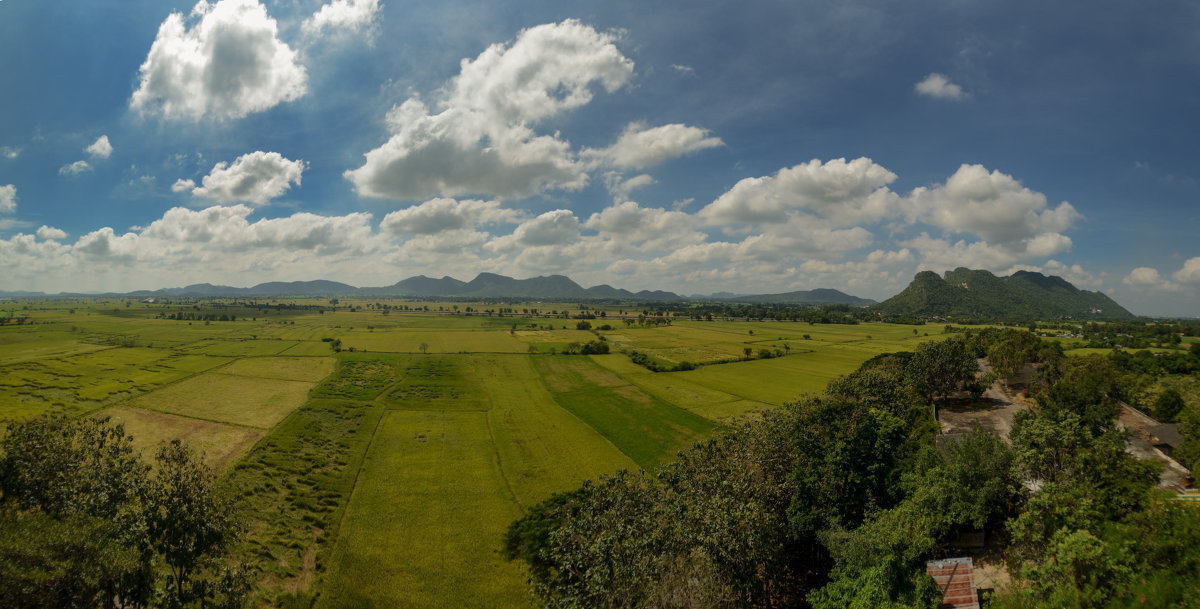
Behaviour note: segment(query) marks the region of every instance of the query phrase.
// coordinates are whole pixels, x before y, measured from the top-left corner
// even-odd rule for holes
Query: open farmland
[[[44,414],[106,416],[125,425],[143,452],[176,437],[203,451],[209,464],[229,478],[247,505],[248,531],[237,555],[258,568],[257,605],[522,607],[529,605],[522,568],[499,557],[500,537],[512,519],[552,494],[619,470],[652,469],[731,420],[772,408],[823,386],[878,353],[913,349],[931,328],[883,325],[827,326],[785,322],[678,322],[653,327],[627,323],[610,311],[611,330],[579,330],[573,318],[467,315],[464,304],[420,304],[421,311],[368,310],[365,303],[299,301],[260,306],[224,301],[157,305],[112,301],[44,303],[31,307],[26,325],[0,328],[0,420],[20,420]],[[643,352],[659,362],[698,364],[692,371],[652,372],[621,352]],[[607,355],[564,355],[566,351],[603,338],[613,349]]]

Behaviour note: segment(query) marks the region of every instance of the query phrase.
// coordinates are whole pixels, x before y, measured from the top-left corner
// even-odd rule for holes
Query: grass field
[[[212,372],[190,378],[132,400],[129,405],[149,410],[180,415],[203,420],[229,423],[262,429],[269,429],[305,401],[313,383],[241,376]]]
[[[334,608],[373,607],[527,607],[523,572],[517,564],[504,561],[499,554],[499,541],[504,530],[520,513],[495,460],[486,413],[389,411],[381,422],[366,458],[332,558],[319,606]]]
[[[615,353],[591,356],[550,354],[597,338],[597,333],[575,329],[576,319],[476,315],[489,304],[403,302],[424,312],[375,309],[372,301],[345,303],[336,311],[321,312],[328,299],[305,299],[257,308],[233,300],[155,305],[113,299],[35,303],[27,311],[31,324],[0,327],[0,424],[52,412],[106,416],[125,425],[145,454],[163,441],[179,437],[198,450],[243,496],[249,529],[236,554],[258,568],[254,607],[524,607],[530,604],[520,567],[499,558],[500,536],[514,517],[552,494],[621,469],[653,468],[730,421],[824,389],[826,382],[878,353],[913,349],[933,327],[873,325],[827,326],[780,322],[689,322],[657,327],[628,327],[618,319],[593,320]],[[693,371],[655,373],[633,363],[620,349],[641,351],[660,361],[706,363]],[[784,357],[741,361],[746,348],[786,351]],[[234,322],[164,319],[178,315],[234,315]],[[530,303],[524,308],[577,312],[577,305]]]
[[[650,469],[669,460],[679,451],[708,436],[717,427],[713,422],[648,394],[613,372],[596,364],[589,356],[538,356],[535,360],[541,379],[557,403],[595,429],[642,468]]]

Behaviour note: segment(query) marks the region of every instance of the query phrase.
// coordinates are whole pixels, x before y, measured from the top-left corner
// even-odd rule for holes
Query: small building
[[[1148,427],[1146,431],[1150,436],[1150,440],[1153,446],[1161,451],[1166,455],[1173,458],[1173,451],[1179,447],[1182,442],[1182,438],[1179,432],[1177,424],[1161,424]]]
[[[973,575],[974,568],[972,558],[968,557],[929,560],[926,565],[926,571],[935,581],[942,593],[942,601],[941,608],[946,609],[979,609],[980,605]]]

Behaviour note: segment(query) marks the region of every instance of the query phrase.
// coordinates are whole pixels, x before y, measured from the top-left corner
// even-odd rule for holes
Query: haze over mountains
[[[1080,290],[1060,277],[1021,270],[1008,277],[998,277],[988,271],[959,268],[942,276],[930,271],[919,272],[905,290],[882,303],[846,294],[835,289],[819,289],[781,293],[741,295],[722,293],[685,297],[672,292],[657,290],[630,291],[605,284],[585,288],[566,276],[556,275],[519,279],[492,273],[481,273],[469,282],[450,277],[432,278],[421,275],[405,279],[389,286],[362,288],[339,282],[326,280],[264,283],[245,288],[209,284],[109,295],[141,298],[160,297],[397,297],[478,299],[493,298],[555,300],[682,301],[724,301],[749,304],[838,305],[869,306],[883,315],[913,317],[1012,318],[1125,318],[1133,315],[1103,293]],[[41,293],[19,292],[0,292],[0,296],[17,298],[47,296]],[[85,294],[61,294],[58,296],[89,296]]]

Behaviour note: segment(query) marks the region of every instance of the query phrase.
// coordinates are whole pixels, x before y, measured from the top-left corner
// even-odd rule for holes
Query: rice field
[[[824,388],[827,382],[878,353],[913,349],[933,328],[877,324],[826,326],[784,322],[676,322],[669,326],[637,327],[610,316],[581,331],[573,319],[479,314],[487,304],[403,302],[409,312],[364,301],[321,312],[327,301],[315,299],[259,306],[233,301],[157,304],[102,300],[40,303],[27,311],[31,324],[0,327],[0,423],[48,414],[105,416],[124,425],[144,454],[166,440],[181,437],[243,494],[249,529],[236,555],[258,569],[254,607],[529,607],[522,568],[499,557],[500,538],[510,521],[548,496],[618,470],[652,469],[735,419],[766,410]],[[640,351],[661,362],[701,364],[695,370],[655,373],[631,361],[628,351]],[[602,338],[613,348],[608,355],[564,355],[565,348]],[[530,304],[516,309],[574,311],[576,305]],[[783,356],[758,360],[761,348]]]

